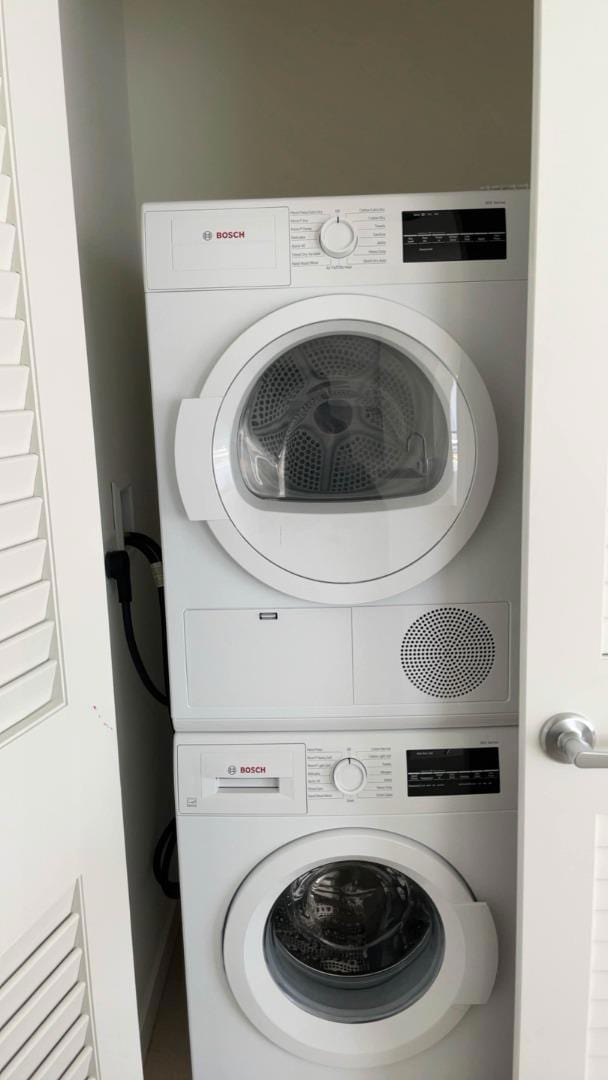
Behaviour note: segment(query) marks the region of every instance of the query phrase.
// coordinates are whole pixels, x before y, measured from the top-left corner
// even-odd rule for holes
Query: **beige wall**
[[[172,0],[125,0],[128,74],[137,201],[303,194],[445,190],[528,182],[531,78],[531,0]]]

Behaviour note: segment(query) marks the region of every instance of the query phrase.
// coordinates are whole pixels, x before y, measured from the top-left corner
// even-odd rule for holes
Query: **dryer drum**
[[[292,883],[277,900],[269,920],[272,936],[285,960],[325,983],[333,985],[370,987],[395,975],[419,957],[427,945],[433,929],[433,914],[427,897],[414,882],[392,868],[362,861],[333,863],[313,869]]]
[[[257,497],[324,501],[400,497],[425,494],[440,481],[448,458],[449,440],[445,411],[429,379],[409,356],[375,337],[352,333],[329,333],[309,339],[285,351],[265,368],[250,393],[242,413],[237,436],[239,464],[246,486]]]

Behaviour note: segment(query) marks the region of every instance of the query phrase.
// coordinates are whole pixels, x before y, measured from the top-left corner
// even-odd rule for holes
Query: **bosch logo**
[[[240,771],[241,774],[262,774],[266,773],[266,767],[262,765],[252,765],[248,766],[241,766]]]
[[[213,234],[211,231],[207,230],[203,233],[203,239],[206,241],[211,241],[213,238]]]
[[[217,231],[215,235],[217,240],[232,239],[245,239],[246,234],[244,230],[237,230],[233,231]]]
[[[232,776],[234,776],[237,772],[237,767],[234,765],[229,765],[227,769],[227,773]]]

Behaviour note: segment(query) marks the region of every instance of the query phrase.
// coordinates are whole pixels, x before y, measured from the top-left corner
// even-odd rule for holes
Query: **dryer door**
[[[325,296],[302,301],[273,312],[239,337],[217,363],[198,398],[182,402],[176,434],[176,465],[182,499],[190,519],[207,521],[222,545],[245,569],[272,586],[297,597],[329,603],[358,603],[395,595],[432,575],[455,556],[477,526],[491,494],[497,463],[497,433],[491,402],[478,372],[456,342],[428,318],[395,302],[360,296]]]
[[[340,829],[315,834],[292,842],[265,859],[243,882],[232,902],[225,925],[223,947],[226,975],[235,998],[252,1023],[273,1042],[304,1059],[327,1065],[356,1068],[392,1063],[419,1053],[444,1037],[461,1019],[472,1004],[485,1003],[493,988],[497,967],[497,937],[489,907],[475,900],[460,876],[445,860],[420,844],[391,833],[364,829]]]

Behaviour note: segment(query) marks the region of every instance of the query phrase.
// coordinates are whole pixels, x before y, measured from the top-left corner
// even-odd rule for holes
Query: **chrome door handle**
[[[555,761],[566,764],[573,764],[579,768],[608,768],[608,751],[594,751],[597,738],[593,725],[583,717],[576,714],[566,712],[555,715],[545,722],[541,731],[540,740],[543,750]]]

